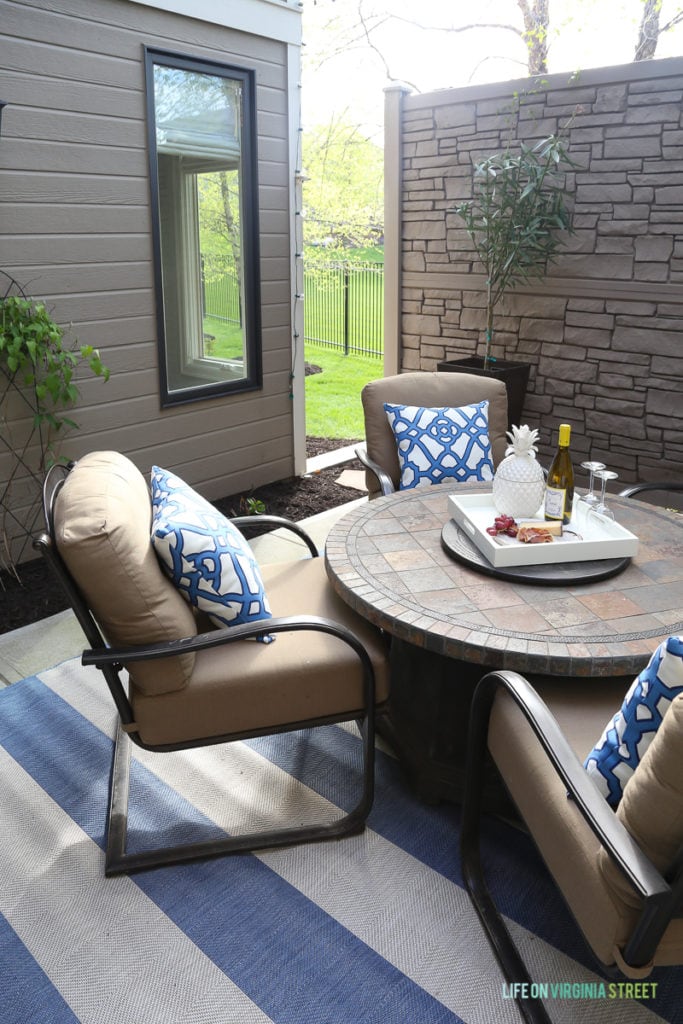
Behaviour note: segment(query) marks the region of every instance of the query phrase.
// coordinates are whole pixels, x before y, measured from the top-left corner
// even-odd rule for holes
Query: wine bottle
[[[544,510],[545,520],[561,522],[566,525],[571,519],[574,490],[574,475],[569,448],[571,429],[570,424],[561,424],[559,428],[558,448],[548,473],[546,484]]]

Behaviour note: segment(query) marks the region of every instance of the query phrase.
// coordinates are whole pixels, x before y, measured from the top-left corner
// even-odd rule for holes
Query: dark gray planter
[[[439,372],[457,372],[502,379],[506,385],[508,396],[508,431],[514,425],[520,425],[522,421],[523,411],[530,371],[530,364],[498,359],[491,362],[486,370],[483,369],[483,357],[473,356],[439,362],[436,367]]]

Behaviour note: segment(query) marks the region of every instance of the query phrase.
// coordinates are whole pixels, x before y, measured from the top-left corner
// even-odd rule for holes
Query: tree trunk
[[[483,364],[483,370],[488,369],[490,361],[490,353],[493,335],[494,302],[493,301],[491,282],[487,279],[487,313],[485,350]]]
[[[633,61],[638,61],[654,58],[659,35],[660,15],[662,0],[645,0],[642,19],[640,24],[637,44]]]
[[[237,280],[240,285],[240,295],[241,293],[241,284],[242,270],[240,230],[236,224],[232,213],[226,171],[220,171],[219,175],[223,212],[230,242]]]
[[[528,54],[528,69],[531,76],[547,74],[548,39],[549,17],[549,0],[516,0],[524,18],[524,39]]]

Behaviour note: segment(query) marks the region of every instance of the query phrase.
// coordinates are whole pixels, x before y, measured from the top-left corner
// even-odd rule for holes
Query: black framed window
[[[158,330],[161,402],[163,406],[261,387],[261,352],[255,100],[254,71],[149,49],[145,50],[148,114],[148,128]]]

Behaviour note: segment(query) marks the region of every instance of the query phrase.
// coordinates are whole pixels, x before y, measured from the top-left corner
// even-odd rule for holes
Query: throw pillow
[[[683,637],[671,637],[658,646],[648,664],[636,678],[626,694],[621,708],[607,725],[602,735],[586,759],[585,767],[609,803],[614,807],[619,804],[625,785],[642,759],[674,697],[683,690]]]
[[[459,408],[431,408],[385,404],[384,408],[396,439],[401,476],[400,489],[411,489],[423,484],[437,484],[445,480],[463,481],[468,480],[492,481],[494,473],[488,429],[488,400]]]
[[[183,596],[195,607],[205,612],[215,625],[230,626],[270,618],[271,614],[258,565],[251,549],[242,534],[213,506],[178,477],[156,466],[152,468],[151,481],[153,514],[152,525],[152,544],[161,564]]]

